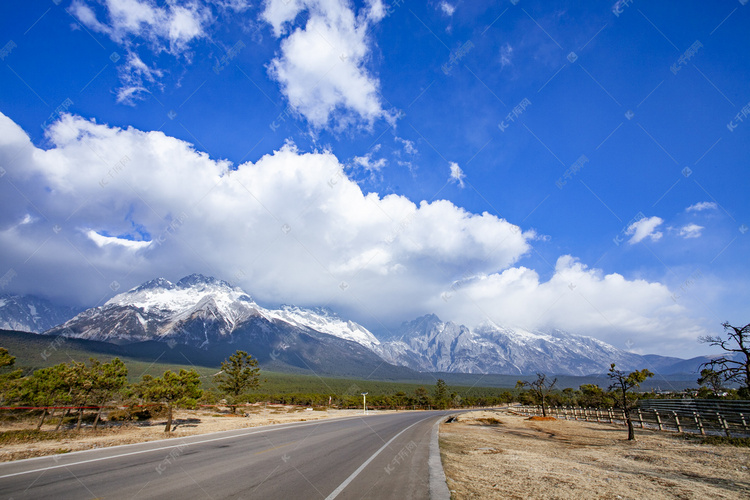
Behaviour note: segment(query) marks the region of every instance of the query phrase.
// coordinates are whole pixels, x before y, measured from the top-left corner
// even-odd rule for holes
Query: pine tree
[[[58,365],[37,370],[29,376],[22,379],[19,384],[17,398],[24,403],[36,407],[42,407],[42,414],[37,425],[37,430],[40,430],[48,414],[48,407],[57,405],[59,401],[63,398],[66,391],[65,372],[65,364]]]
[[[188,370],[181,369],[179,373],[175,373],[170,370],[165,371],[162,377],[155,378],[149,375],[144,375],[136,390],[139,395],[146,400],[161,403],[167,405],[168,415],[164,432],[171,432],[173,416],[173,407],[185,403],[189,400],[198,398],[202,395],[200,376],[194,369]]]
[[[634,428],[631,417],[630,412],[635,406],[638,400],[634,394],[630,393],[630,389],[639,387],[642,382],[654,375],[649,370],[645,369],[638,371],[634,371],[626,375],[623,371],[617,370],[614,363],[612,363],[608,375],[613,382],[608,389],[611,391],[616,390],[618,405],[623,409],[628,429],[628,440],[635,440]]]
[[[259,386],[259,370],[257,360],[246,352],[238,350],[231,356],[221,364],[221,371],[217,378],[217,385],[220,391],[230,396],[230,401],[233,414],[235,412],[237,400],[239,396],[249,389],[256,388]]]
[[[446,409],[449,405],[447,386],[443,379],[437,379],[434,397],[434,401],[435,405],[440,409]]]
[[[91,395],[91,399],[99,408],[92,428],[96,430],[98,424],[105,404],[118,394],[127,385],[127,377],[128,371],[126,366],[119,358],[115,358],[107,363],[102,363],[92,358],[92,363],[89,369],[89,377],[91,377],[93,384]]]

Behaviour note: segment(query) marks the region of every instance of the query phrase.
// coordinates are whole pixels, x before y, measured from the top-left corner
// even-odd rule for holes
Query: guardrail
[[[707,405],[692,399],[696,404],[674,403],[681,400],[662,400],[664,404],[640,406],[630,411],[631,419],[636,427],[664,431],[705,435],[724,435],[730,437],[750,437],[750,406],[747,402],[726,406]],[[625,414],[621,409],[609,408],[605,409],[573,407],[548,407],[546,415],[561,419],[626,425]],[[513,410],[524,415],[542,415],[542,406],[516,406]]]

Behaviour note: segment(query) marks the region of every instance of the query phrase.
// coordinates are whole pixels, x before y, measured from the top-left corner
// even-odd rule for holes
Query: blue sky
[[[705,352],[696,337],[720,331],[720,322],[747,323],[750,274],[747,192],[750,136],[750,5],[745,2],[555,2],[348,2],[341,0],[158,2],[143,0],[42,0],[0,5],[0,111],[3,115],[1,142],[0,285],[4,292],[33,293],[61,302],[88,306],[102,303],[117,292],[159,275],[173,280],[193,272],[212,274],[243,287],[261,302],[327,305],[378,333],[428,311],[473,327],[486,321],[526,329],[559,328],[600,338],[621,348],[686,356]]]

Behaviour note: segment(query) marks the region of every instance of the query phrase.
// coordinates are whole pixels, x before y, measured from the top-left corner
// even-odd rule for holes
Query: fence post
[[[700,432],[701,435],[705,435],[705,431],[699,413],[695,412],[693,412],[694,417],[696,424],[697,427]]]
[[[682,429],[680,422],[679,417],[675,411],[672,412],[674,417],[678,433],[682,433],[683,432]]]
[[[717,411],[717,416],[721,425],[723,428],[727,437],[731,437],[731,436],[726,419],[722,418],[720,414]]]
[[[744,414],[740,412],[739,416],[740,416],[744,432],[748,430]]]
[[[655,415],[658,426],[658,428],[661,432],[663,429],[663,425],[658,411],[657,410],[653,410]]]
[[[609,423],[612,424],[613,422],[613,409],[611,408],[608,409]]]
[[[637,410],[640,427],[642,430],[644,427],[644,426],[641,409],[639,407]]]

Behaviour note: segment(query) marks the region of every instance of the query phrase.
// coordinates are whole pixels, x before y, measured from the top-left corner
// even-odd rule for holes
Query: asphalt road
[[[0,464],[0,497],[17,499],[28,498],[40,499],[125,498],[213,499],[240,498],[287,499],[306,498],[342,499],[357,498],[449,498],[437,448],[435,424],[448,412],[417,412],[383,415],[371,414],[366,416],[252,428],[87,451]]]

